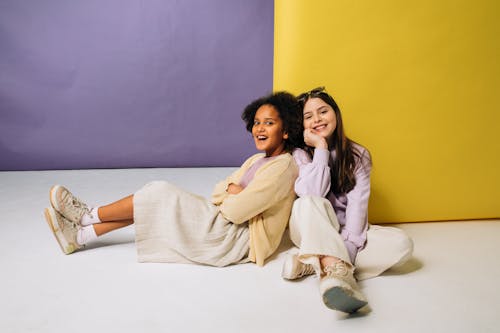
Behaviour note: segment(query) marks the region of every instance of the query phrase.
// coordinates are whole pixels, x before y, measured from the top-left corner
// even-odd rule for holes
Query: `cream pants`
[[[292,210],[289,226],[291,240],[299,249],[299,261],[313,265],[318,274],[320,270],[320,264],[318,256],[334,256],[350,264],[350,259],[342,238],[339,233],[339,225],[336,215],[330,202],[324,198],[312,196],[304,196],[295,201]],[[413,242],[402,230],[392,227],[385,227],[374,225],[369,225],[365,247],[358,253],[354,264],[355,268],[354,274],[357,280],[363,280],[377,276],[391,267],[401,265],[411,257],[413,250]]]

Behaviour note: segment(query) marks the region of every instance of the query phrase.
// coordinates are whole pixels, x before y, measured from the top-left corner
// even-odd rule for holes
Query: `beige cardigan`
[[[272,255],[279,245],[289,219],[293,203],[295,199],[294,182],[298,175],[298,169],[291,155],[287,153],[279,156],[265,164],[257,170],[253,179],[244,190],[234,196],[226,191],[230,183],[238,184],[241,178],[253,163],[265,155],[261,153],[254,155],[247,159],[241,167],[228,177],[216,185],[212,195],[212,202],[219,207],[222,214],[225,218],[233,223],[240,224],[249,221],[250,241],[249,259],[260,266],[264,265],[265,259]]]

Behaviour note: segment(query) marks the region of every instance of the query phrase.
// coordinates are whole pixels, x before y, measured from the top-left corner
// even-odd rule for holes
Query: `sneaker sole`
[[[54,209],[60,213],[61,213],[60,207],[57,204],[57,199],[56,195],[57,191],[60,187],[60,185],[54,185],[50,190],[49,199],[51,204]]]
[[[44,213],[45,218],[60,247],[64,254],[70,254],[76,250],[73,245],[68,243],[62,232],[59,228],[56,215],[55,210],[50,208],[45,208]]]
[[[323,300],[326,306],[331,309],[340,311],[348,313],[353,313],[355,312],[367,304],[367,302],[360,300],[355,297],[345,289],[337,286],[330,289],[325,292],[323,296]]]

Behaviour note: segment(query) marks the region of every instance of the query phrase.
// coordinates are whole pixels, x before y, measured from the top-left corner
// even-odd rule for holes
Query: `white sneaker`
[[[78,244],[77,240],[77,236],[78,232],[81,228],[79,225],[71,221],[70,221],[60,214],[54,209],[54,208],[50,207],[45,209],[44,214],[47,222],[60,246],[62,251],[66,254],[69,254],[84,247],[83,245]]]
[[[300,278],[304,276],[311,275],[315,273],[314,267],[311,265],[302,263],[298,258],[298,254],[294,253],[287,253],[283,266],[282,271],[282,278],[292,280]]]
[[[344,262],[340,261],[332,265],[326,266],[324,269],[325,274],[321,278],[319,287],[324,303],[328,308],[348,313],[354,313],[367,304],[366,298],[364,296],[360,291],[351,271]]]
[[[59,185],[54,185],[50,190],[50,202],[53,208],[67,219],[76,224],[81,225],[81,219],[84,214],[91,215],[90,210],[86,204],[82,201],[76,197],[67,189],[63,186]]]

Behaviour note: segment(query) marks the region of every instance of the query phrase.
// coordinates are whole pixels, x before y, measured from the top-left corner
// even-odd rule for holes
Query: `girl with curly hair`
[[[45,209],[45,218],[65,255],[83,249],[85,245],[105,233],[133,224],[135,225],[135,238],[139,262],[160,262],[193,263],[216,266],[250,262],[262,265],[277,249],[287,225],[295,195],[293,186],[297,175],[297,167],[290,153],[303,142],[298,119],[300,114],[297,99],[287,92],[279,92],[255,100],[246,107],[242,115],[247,129],[252,135],[256,148],[263,152],[249,157],[239,169],[215,186],[210,200],[187,192],[165,181],[155,181],[147,184],[132,195],[105,206],[89,207],[63,186],[55,185],[50,190],[50,207]]]

